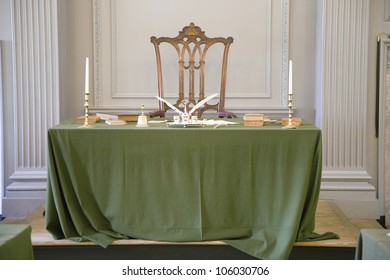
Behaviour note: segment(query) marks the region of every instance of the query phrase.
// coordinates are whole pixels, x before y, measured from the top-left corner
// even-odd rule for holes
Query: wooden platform
[[[70,259],[76,258],[79,259],[89,258],[100,259],[145,259],[147,258],[158,259],[164,258],[171,259],[181,258],[200,259],[251,259],[252,257],[233,248],[220,241],[198,242],[161,242],[155,241],[134,239],[114,241],[113,246],[109,246],[109,250],[102,248],[91,242],[76,242],[68,240],[54,240],[51,235],[45,230],[43,211],[44,213],[44,204],[26,219],[6,219],[1,223],[21,223],[30,224],[32,228],[32,242],[34,249],[36,259],[46,259],[53,258]],[[337,233],[341,238],[337,240],[327,240],[311,242],[297,242],[290,256],[290,259],[349,259],[353,258],[357,240],[360,229],[365,228],[382,228],[380,224],[374,220],[349,220],[333,201],[319,201],[316,216],[316,223],[315,230],[318,234],[330,231]]]

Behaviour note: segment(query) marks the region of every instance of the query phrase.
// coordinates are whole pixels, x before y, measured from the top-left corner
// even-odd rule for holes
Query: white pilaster
[[[3,129],[3,114],[0,114],[0,219],[1,221],[2,213],[2,203],[4,191],[4,185],[3,187],[4,177],[4,147],[3,134],[4,136]],[[3,86],[2,85],[2,43],[0,40],[0,108],[3,108],[3,94],[2,90]]]
[[[46,183],[47,174],[46,169],[47,129],[59,122],[59,85],[57,4],[57,0],[36,0],[32,1],[14,0],[11,5],[12,11],[13,78],[14,118],[15,125],[14,130],[14,172],[10,177],[14,182],[6,188],[6,198],[4,202],[4,216],[22,216],[38,203],[42,203],[45,197]]]
[[[378,187],[384,212],[386,226],[390,228],[390,39],[382,38],[380,43],[381,45],[380,52],[380,66],[379,73],[380,77],[379,82],[379,119],[378,142],[379,142],[378,149]]]
[[[366,108],[367,88],[368,34],[370,1],[362,0],[319,0],[318,4],[320,31],[318,40],[319,44],[317,82],[317,125],[322,128],[323,136],[323,180],[321,197],[340,200],[361,201],[376,201],[376,188],[370,184],[371,176],[367,171],[367,152],[366,148],[367,114]],[[374,209],[372,213],[378,214],[378,209]],[[374,203],[374,208],[378,205]]]

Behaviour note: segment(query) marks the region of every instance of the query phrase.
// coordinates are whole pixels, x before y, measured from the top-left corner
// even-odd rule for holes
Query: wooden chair
[[[212,38],[207,37],[202,29],[191,22],[190,25],[184,27],[177,37],[158,37],[152,36],[151,41],[155,49],[157,70],[158,86],[158,97],[164,98],[163,74],[161,58],[160,44],[167,43],[171,45],[176,49],[178,57],[178,70],[179,74],[178,97],[177,101],[173,105],[177,108],[183,111],[186,105],[187,111],[198,102],[205,98],[205,65],[207,52],[211,46],[219,43],[224,45],[223,50],[222,64],[219,95],[219,102],[213,105],[206,103],[196,111],[199,119],[206,110],[212,109],[218,111],[218,117],[237,117],[231,112],[225,111],[225,102],[226,80],[227,67],[229,47],[233,42],[233,37],[224,38],[220,37]],[[148,114],[152,117],[165,117],[165,113],[170,108],[163,102],[159,100],[159,109]],[[185,75],[188,74],[188,98],[185,100]],[[195,97],[195,78],[199,79],[198,92],[198,98]],[[212,103],[213,99],[208,102]]]

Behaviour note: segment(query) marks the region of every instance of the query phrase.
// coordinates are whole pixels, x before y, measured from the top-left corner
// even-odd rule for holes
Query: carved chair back
[[[218,111],[218,117],[236,117],[233,113],[225,111],[225,97],[226,87],[227,67],[229,48],[233,41],[233,37],[224,38],[220,37],[212,38],[207,37],[200,27],[195,25],[194,23],[190,23],[190,25],[183,28],[176,37],[158,37],[152,36],[151,41],[155,49],[157,70],[158,94],[159,98],[164,98],[163,72],[161,58],[160,44],[165,43],[172,45],[176,50],[178,58],[178,98],[173,105],[183,111],[185,105],[188,112],[193,105],[205,98],[205,72],[206,56],[210,48],[216,44],[223,44],[223,52],[219,96],[219,101],[213,105],[206,103],[196,111],[199,118],[201,117],[204,111],[211,109]],[[154,112],[150,113],[151,117],[157,116],[164,117],[166,111],[170,108],[163,102],[159,100],[159,110]],[[188,96],[185,100],[185,89],[188,89]],[[198,97],[194,96],[196,88],[198,92]],[[195,86],[197,80],[199,84]],[[212,103],[213,99],[208,102]],[[184,84],[188,81],[188,85]]]

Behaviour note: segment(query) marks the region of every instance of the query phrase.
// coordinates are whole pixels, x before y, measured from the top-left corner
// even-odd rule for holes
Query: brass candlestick
[[[289,129],[295,129],[296,127],[292,122],[293,112],[293,108],[292,110],[293,105],[292,103],[293,97],[293,93],[289,93],[288,96],[288,106],[289,110],[288,119],[288,124],[282,127],[282,128]]]
[[[79,128],[91,128],[92,126],[93,125],[89,124],[89,93],[87,92],[84,94],[85,98],[85,104],[84,102],[85,113],[84,118],[85,116],[84,124]]]

